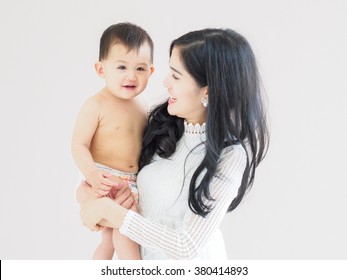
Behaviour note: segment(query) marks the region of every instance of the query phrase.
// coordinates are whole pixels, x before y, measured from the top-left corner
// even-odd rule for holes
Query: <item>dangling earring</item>
[[[202,103],[205,108],[208,106],[208,99],[205,97],[204,96],[201,100]]]

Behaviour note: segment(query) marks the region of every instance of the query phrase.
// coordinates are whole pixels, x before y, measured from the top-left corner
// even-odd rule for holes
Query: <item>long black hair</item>
[[[260,79],[254,54],[247,40],[236,32],[230,29],[205,29],[187,33],[172,42],[170,48],[170,57],[174,48],[179,49],[183,65],[200,87],[208,86],[208,101],[206,121],[206,153],[204,159],[195,171],[191,180],[189,190],[189,207],[195,213],[205,217],[212,209],[204,203],[204,198],[211,200],[209,184],[216,172],[221,153],[225,147],[236,144],[241,144],[247,153],[247,162],[237,195],[228,208],[228,212],[236,208],[242,200],[246,192],[253,184],[256,168],[265,156],[268,148],[268,132],[260,85]],[[167,110],[167,101],[154,109],[150,114],[147,127],[144,132],[143,145],[140,160],[140,169],[151,162],[152,158],[156,152],[160,157],[167,158],[175,152],[177,143],[183,135],[184,129],[184,119],[170,115]],[[201,182],[197,186],[197,179],[203,170],[207,170]]]

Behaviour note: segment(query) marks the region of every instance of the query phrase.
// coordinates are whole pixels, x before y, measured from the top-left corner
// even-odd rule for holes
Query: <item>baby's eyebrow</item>
[[[141,63],[137,63],[137,65],[146,66],[148,66],[148,63],[143,62]]]
[[[148,63],[144,62],[138,62],[140,63],[136,63],[136,65],[144,66],[148,66]],[[117,63],[121,63],[126,64],[129,62],[122,60],[118,60],[114,62]]]
[[[128,63],[126,61],[122,60],[118,60],[114,62],[118,63]]]

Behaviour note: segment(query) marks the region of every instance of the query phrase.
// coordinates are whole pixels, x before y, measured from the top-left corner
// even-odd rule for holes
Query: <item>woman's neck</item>
[[[206,123],[198,124],[200,123],[194,123],[196,124],[190,123],[186,120],[184,122],[185,131],[186,133],[195,134],[201,134],[205,133],[206,127]]]

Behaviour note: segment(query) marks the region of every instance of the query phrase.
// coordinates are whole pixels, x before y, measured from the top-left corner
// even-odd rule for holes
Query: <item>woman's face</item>
[[[171,55],[169,64],[170,68],[170,72],[164,81],[164,85],[168,90],[169,95],[168,106],[168,111],[170,115],[174,115],[186,119],[188,123],[196,124],[197,123],[201,124],[205,122],[206,114],[206,110],[201,101],[204,96],[207,97],[207,86],[201,88],[187,71],[182,63],[179,48],[175,47],[174,48]]]

